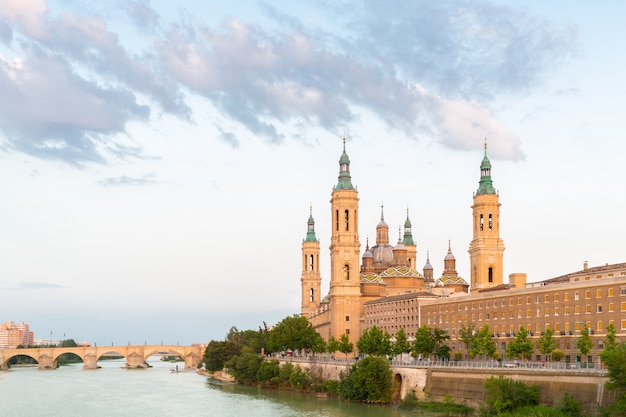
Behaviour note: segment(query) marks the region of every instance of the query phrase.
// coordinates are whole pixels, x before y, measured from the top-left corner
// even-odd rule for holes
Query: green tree
[[[392,373],[388,359],[375,356],[371,356],[363,359],[354,364],[348,376],[344,378],[340,381],[339,392],[340,398],[345,400],[358,401],[372,403],[390,403],[393,389]]]
[[[429,327],[423,324],[417,331],[415,337],[412,354],[415,356],[421,355],[423,357],[427,357],[434,353],[435,347],[435,342],[431,335],[431,331]]]
[[[617,348],[618,346],[616,339],[616,329],[613,323],[610,323],[607,327],[606,329],[607,331],[604,348],[606,350],[611,350]]]
[[[538,341],[538,349],[541,354],[546,356],[546,360],[548,359],[547,356],[551,354],[556,348],[556,340],[554,337],[554,330],[548,327],[540,337]]]
[[[391,345],[389,333],[376,326],[374,326],[364,331],[363,332],[356,345],[359,353],[370,355],[389,355],[391,352]]]
[[[337,350],[346,355],[346,359],[348,354],[353,352],[354,350],[354,343],[350,342],[349,338],[347,334],[342,334],[338,342],[337,349]]]
[[[468,325],[462,324],[458,333],[457,340],[464,344],[466,348],[466,355],[471,356],[470,352],[472,343],[476,332],[476,325],[471,321],[466,324]]]
[[[609,407],[612,416],[622,416],[626,415],[626,344],[622,343],[610,349],[605,349],[600,353],[600,357],[606,366],[609,373],[607,373],[609,380],[605,385],[608,390],[621,392],[614,404]]]
[[[510,342],[506,350],[507,356],[512,358],[529,359],[531,358],[534,351],[534,347],[532,341],[528,339],[528,332],[524,327],[520,327],[520,328],[514,340]]]
[[[581,337],[577,340],[576,345],[578,350],[582,356],[586,356],[591,350],[593,346],[593,342],[589,334],[589,329],[586,325],[585,328],[581,332]]]
[[[205,364],[205,368],[209,371],[217,371],[223,369],[226,362],[241,353],[241,348],[231,341],[211,341],[207,346],[204,352],[203,361]]]
[[[481,357],[490,358],[495,357],[497,351],[497,347],[495,341],[493,340],[492,333],[488,325],[485,325],[479,330],[474,334],[470,347],[470,357]]]
[[[554,349],[551,354],[552,360],[559,362],[560,361],[565,357],[565,353],[562,350],[558,349]]]
[[[401,355],[404,353],[409,353],[411,350],[411,346],[406,335],[404,328],[400,328],[396,335],[396,340],[393,344],[392,349],[392,354],[395,356]]]
[[[277,324],[270,332],[267,346],[270,351],[274,352],[291,349],[295,351],[305,350],[310,351],[313,347],[318,345],[319,335],[314,329],[312,325],[304,316],[297,315],[287,317]]]
[[[328,341],[327,344],[327,350],[329,353],[333,353],[334,352],[339,351],[339,342],[334,336],[330,336]]]
[[[265,360],[260,363],[256,375],[256,381],[262,384],[267,385],[271,385],[276,386],[278,381],[280,370],[279,362],[276,360]]]
[[[252,353],[244,353],[230,359],[226,365],[233,376],[238,382],[246,384],[251,384],[256,382],[257,374],[263,360],[259,355]]]
[[[441,360],[448,360],[450,357],[450,348],[447,343],[450,338],[448,331],[444,329],[435,328],[431,330],[431,336],[434,342],[434,347],[433,354]]]
[[[62,341],[61,342],[61,347],[77,347],[77,343],[73,340],[75,339],[67,339]]]

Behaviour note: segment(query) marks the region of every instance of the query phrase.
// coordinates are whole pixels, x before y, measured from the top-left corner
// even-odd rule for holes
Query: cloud
[[[53,283],[39,282],[34,281],[30,282],[20,282],[15,285],[11,286],[3,286],[3,290],[30,290],[47,289],[62,288],[66,288],[65,286],[58,284]]]
[[[30,2],[8,1],[0,11],[0,39],[12,45],[16,58],[2,58],[0,65],[0,130],[7,138],[7,148],[45,158],[54,158],[74,163],[107,161],[111,157],[140,154],[138,147],[124,150],[114,138],[126,134],[126,126],[131,120],[149,124],[151,114],[164,112],[190,122],[194,116],[185,94],[199,95],[209,102],[233,128],[221,129],[219,138],[235,147],[239,145],[237,127],[244,127],[255,137],[277,145],[291,135],[283,130],[295,127],[300,131],[320,127],[334,133],[361,121],[361,109],[377,116],[390,129],[414,139],[436,141],[452,149],[464,149],[471,138],[495,135],[501,144],[501,156],[513,159],[522,159],[520,139],[497,122],[489,110],[490,101],[501,96],[524,94],[542,85],[544,79],[576,53],[575,28],[558,26],[526,12],[481,1],[343,2],[314,2],[306,6],[317,18],[299,16],[271,5],[261,7],[266,17],[252,24],[236,18],[225,19],[221,27],[212,27],[186,14],[179,22],[174,15],[166,20],[146,2],[136,0],[124,2],[124,11],[141,35],[150,37],[142,53],[131,53],[123,38],[102,15],[64,12],[53,16],[43,0]]]
[[[117,177],[112,177],[104,180],[99,183],[105,186],[141,186],[155,183],[154,177],[153,173],[139,178],[135,177],[131,177],[124,175]]]

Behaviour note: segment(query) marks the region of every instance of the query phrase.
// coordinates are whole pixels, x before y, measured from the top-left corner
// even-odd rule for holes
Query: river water
[[[82,370],[82,363],[63,366],[55,370],[39,370],[35,367],[13,368],[9,371],[0,371],[0,417],[76,417],[80,416],[97,417],[189,417],[203,416],[226,417],[289,417],[293,416],[318,417],[402,417],[406,415],[389,406],[375,406],[360,404],[350,404],[334,399],[325,399],[306,394],[254,388],[231,384],[223,384],[190,371],[171,373],[176,364],[161,361],[157,356],[149,359],[152,368],[141,370],[124,370],[125,359],[100,361],[101,370]],[[185,365],[178,363],[181,369]]]

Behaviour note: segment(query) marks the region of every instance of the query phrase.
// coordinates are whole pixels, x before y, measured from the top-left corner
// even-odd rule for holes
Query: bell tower
[[[315,222],[312,213],[312,207],[310,207],[310,213],[306,237],[302,243],[302,269],[301,282],[302,292],[301,315],[307,317],[315,312],[319,306],[320,300],[321,279],[320,268],[320,243],[315,234]]]
[[[503,253],[505,249],[503,241],[500,235],[500,209],[499,196],[492,184],[491,171],[491,164],[487,156],[487,141],[484,145],[484,157],[480,166],[481,174],[478,189],[473,198],[473,238],[469,247],[471,275],[471,292],[475,293],[483,289],[501,285],[503,281]]]
[[[350,169],[350,161],[346,152],[344,136],[343,143],[343,152],[340,158],[338,182],[332,191],[331,202],[331,242],[330,247],[331,269],[329,301],[331,314],[330,325],[330,334],[338,340],[343,334],[347,334],[351,342],[356,342],[360,336],[361,327],[360,278],[360,245],[358,231],[358,192],[351,182]]]

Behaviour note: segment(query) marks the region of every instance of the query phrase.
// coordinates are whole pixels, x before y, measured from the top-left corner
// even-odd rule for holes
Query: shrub
[[[459,361],[463,360],[464,353],[457,351],[455,352],[454,353],[454,357],[453,355],[454,361]]]
[[[484,384],[486,395],[485,399],[487,406],[489,412],[499,414],[507,411],[511,411],[523,406],[532,405],[538,405],[539,401],[539,386],[536,384],[527,385],[520,381],[515,381],[505,378],[501,374],[499,378],[491,377],[486,380]]]
[[[393,387],[392,374],[388,360],[380,357],[370,356],[359,361],[353,366],[349,375],[341,380],[339,391],[341,398],[347,400],[375,403],[390,403]]]
[[[564,392],[563,396],[559,402],[555,405],[555,409],[561,411],[565,415],[571,417],[578,417],[582,416],[584,408],[581,403],[577,401],[573,395],[567,392]]]

